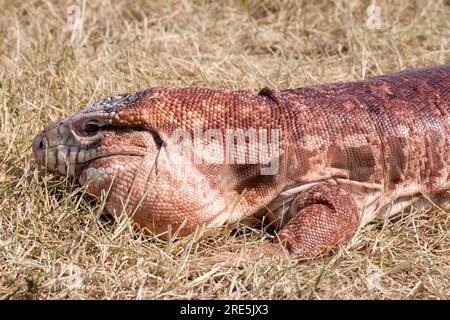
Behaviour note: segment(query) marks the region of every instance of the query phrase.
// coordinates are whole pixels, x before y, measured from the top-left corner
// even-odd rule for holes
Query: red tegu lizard
[[[73,176],[95,196],[105,193],[107,210],[111,215],[130,214],[137,226],[158,234],[169,234],[177,231],[179,236],[190,234],[200,226],[213,227],[229,223],[247,222],[264,217],[280,229],[275,244],[268,244],[268,249],[281,247],[301,259],[309,259],[327,251],[348,240],[358,227],[377,217],[387,218],[412,205],[420,209],[431,204],[444,205],[450,200],[450,64],[385,75],[362,81],[318,85],[278,92],[265,88],[256,95],[246,91],[198,88],[151,88],[140,92],[115,95],[99,101],[78,112],[51,124],[35,137],[33,151],[38,163],[63,175]]]

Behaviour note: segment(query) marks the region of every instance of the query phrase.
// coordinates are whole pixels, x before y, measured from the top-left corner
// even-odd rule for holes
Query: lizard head
[[[265,105],[266,99],[248,94],[237,95],[231,90],[214,90],[194,88],[153,88],[141,92],[116,95],[100,100],[80,111],[51,124],[39,133],[33,141],[33,151],[37,162],[50,170],[66,176],[72,176],[94,196],[106,195],[106,207],[109,213],[117,216],[125,212],[130,213],[138,226],[157,233],[179,230],[181,235],[190,233],[199,225],[220,225],[225,221],[236,220],[253,211],[241,196],[248,180],[258,176],[257,165],[231,165],[220,161],[195,161],[200,152],[209,159],[224,152],[224,147],[205,134],[195,143],[195,125],[201,126],[203,131],[222,129],[228,126],[245,127],[249,122],[257,125],[259,121],[266,126],[265,114],[270,110]],[[268,180],[264,179],[263,189],[268,191]],[[236,105],[237,97],[242,98],[242,103]],[[254,191],[259,185],[253,180]],[[258,207],[265,204],[254,201]],[[254,112],[256,107],[260,107],[260,112]],[[230,112],[236,106],[236,113]]]
[[[35,137],[32,145],[35,158],[38,163],[45,166],[48,170],[58,172],[59,174],[84,179],[88,168],[93,164],[103,159],[119,157],[132,159],[136,157],[141,157],[154,145],[159,142],[157,134],[150,132],[142,127],[123,124],[118,123],[117,110],[124,105],[130,106],[138,100],[140,94],[119,94],[99,101],[79,112],[52,123]]]

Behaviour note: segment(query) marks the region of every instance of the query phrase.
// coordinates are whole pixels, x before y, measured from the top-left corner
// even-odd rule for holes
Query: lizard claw
[[[253,264],[264,258],[275,258],[279,259],[287,256],[287,252],[285,248],[279,243],[268,243],[258,248],[244,249],[238,253],[231,252],[227,252],[211,256],[202,261],[208,265],[218,265],[231,268],[234,267],[240,268],[247,264],[251,263]]]

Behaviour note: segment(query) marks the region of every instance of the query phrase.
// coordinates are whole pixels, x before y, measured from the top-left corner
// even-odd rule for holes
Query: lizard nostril
[[[45,152],[47,145],[46,137],[41,134],[39,134],[34,140],[32,144],[33,154],[34,152],[35,158],[39,161],[37,162],[42,162],[44,158]]]

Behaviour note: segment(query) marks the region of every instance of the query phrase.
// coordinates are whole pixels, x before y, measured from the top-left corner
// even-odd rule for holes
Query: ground
[[[348,245],[334,255],[299,265],[286,258],[282,261],[267,259],[238,268],[212,267],[201,262],[207,256],[259,246],[270,238],[264,230],[251,230],[234,236],[226,227],[213,236],[199,233],[178,241],[164,241],[134,233],[127,221],[114,222],[101,218],[102,203],[91,199],[73,181],[46,174],[35,165],[30,147],[32,138],[46,124],[112,93],[135,91],[154,86],[196,86],[242,88],[256,92],[264,86],[281,89],[327,82],[356,80],[401,69],[450,63],[450,1],[377,1],[375,11],[367,10],[372,1],[147,1],[134,1],[131,6],[124,1],[22,1],[0,0],[0,177],[0,299],[208,299],[450,299],[450,214],[439,208],[405,214],[391,221],[376,221],[363,228]],[[380,11],[379,21],[375,13],[378,7]]]

